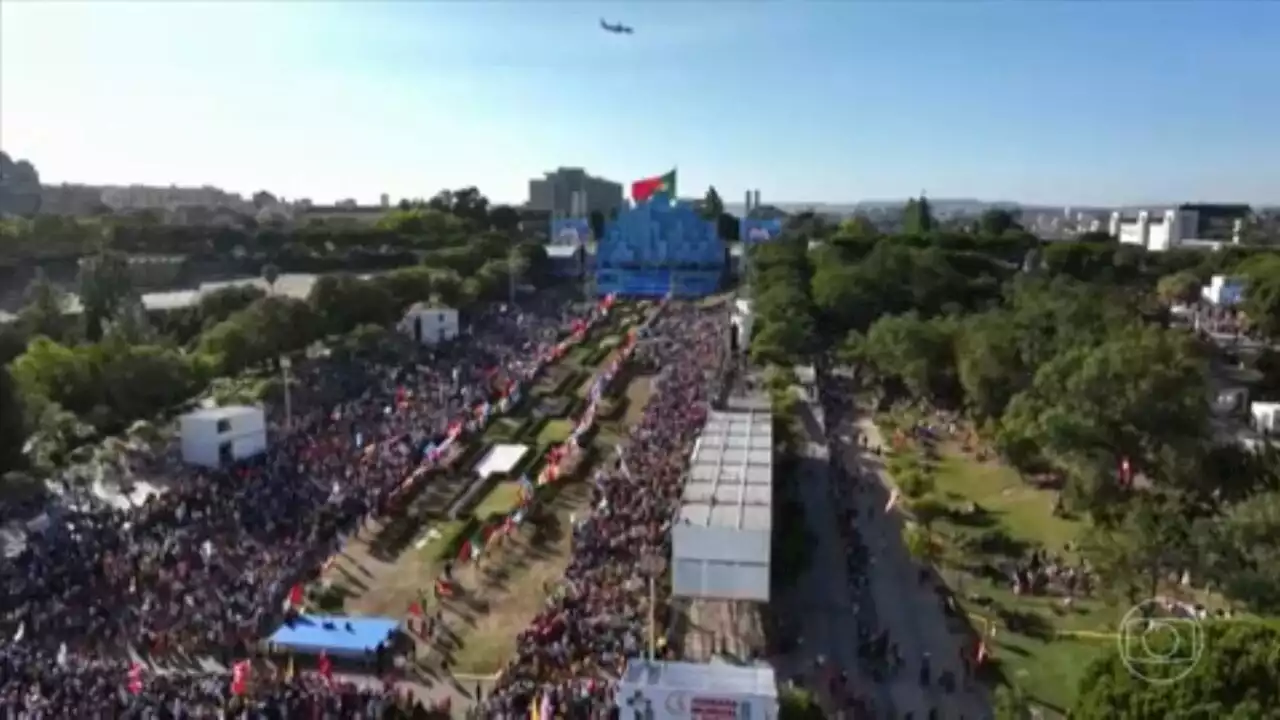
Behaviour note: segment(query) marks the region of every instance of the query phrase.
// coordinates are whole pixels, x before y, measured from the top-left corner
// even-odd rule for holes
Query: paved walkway
[[[867,491],[857,494],[863,537],[873,556],[870,574],[872,595],[880,622],[897,644],[905,662],[903,670],[890,686],[894,707],[900,717],[910,712],[916,718],[926,718],[931,707],[937,709],[939,718],[974,720],[991,716],[989,703],[979,686],[966,693],[961,687],[953,694],[944,693],[935,681],[942,671],[951,670],[959,680],[963,675],[959,654],[961,637],[951,632],[937,594],[919,584],[918,567],[909,555],[901,539],[902,517],[896,512],[884,512],[892,484],[879,457],[857,445],[857,432],[866,437],[870,447],[885,446],[879,430],[869,418],[859,415],[853,423],[843,422],[837,433],[847,466],[860,468],[862,476],[878,479]],[[932,678],[929,687],[922,687],[918,681],[922,658],[930,656]]]
[[[800,407],[806,438],[804,455],[798,469],[800,499],[804,506],[805,518],[813,543],[809,566],[784,600],[788,615],[799,619],[798,633],[804,642],[787,656],[785,665],[780,668],[788,679],[801,675],[813,686],[822,686],[822,678],[815,678],[815,662],[820,655],[837,671],[844,670],[854,679],[858,678],[858,624],[854,598],[850,589],[845,546],[839,531],[836,509],[832,504],[831,482],[838,480],[831,471],[821,409],[816,403],[802,403]],[[890,698],[882,691],[874,700],[883,707],[889,704]]]

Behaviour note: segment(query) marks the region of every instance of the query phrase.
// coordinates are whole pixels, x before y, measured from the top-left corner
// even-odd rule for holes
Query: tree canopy
[[[548,278],[546,249],[490,227],[491,215],[504,215],[472,187],[393,210],[371,230],[302,229],[288,233],[266,229],[229,238],[210,228],[114,226],[112,232],[88,233],[92,223],[39,216],[33,224],[67,233],[67,252],[81,252],[78,308],[41,273],[36,272],[16,321],[0,327],[0,359],[8,365],[0,376],[0,473],[22,466],[22,447],[31,432],[41,439],[78,443],[182,406],[218,378],[273,365],[280,356],[302,351],[314,343],[370,325],[387,326],[414,302],[435,301],[463,309],[474,302],[505,299],[512,279],[540,285]],[[148,312],[143,309],[125,254],[143,247],[145,241],[180,245],[197,254],[210,250],[258,258],[252,272],[268,283],[270,294],[251,286],[228,286],[206,293],[192,306]],[[288,254],[317,252],[338,258],[344,246],[352,252],[370,252],[365,242],[386,240],[412,250],[402,267],[363,279],[344,272],[319,277],[305,300],[274,293],[276,280],[289,265]],[[72,434],[52,429],[68,416],[81,425]],[[0,253],[25,247],[0,237]],[[213,232],[212,245],[185,244]],[[67,447],[34,456],[59,458]]]
[[[1153,682],[1140,676],[1121,656],[1119,649],[1093,663],[1087,670],[1071,717],[1083,720],[1163,720],[1176,717],[1192,720],[1255,720],[1280,717],[1280,632],[1269,626],[1245,622],[1216,622],[1204,625],[1200,646],[1204,649],[1189,674],[1173,682]],[[1180,673],[1182,666],[1174,664],[1169,671]],[[1178,655],[1182,659],[1193,661],[1192,655]],[[1144,673],[1158,668],[1142,666]]]
[[[988,447],[1026,476],[1049,476],[1062,488],[1063,511],[1081,515],[1092,524],[1091,558],[1112,585],[1140,595],[1168,573],[1190,570],[1247,607],[1276,608],[1280,578],[1274,571],[1280,552],[1276,499],[1280,484],[1274,459],[1223,442],[1209,412],[1213,348],[1190,331],[1169,326],[1161,306],[1199,301],[1200,286],[1215,274],[1239,274],[1246,282],[1245,313],[1264,338],[1280,330],[1280,254],[1249,250],[1147,252],[1110,241],[1041,244],[1006,213],[989,213],[963,233],[935,228],[923,216],[928,203],[915,201],[905,233],[883,234],[856,218],[836,224],[813,215],[792,216],[779,242],[750,249],[749,282],[756,317],[750,348],[755,360],[785,365],[824,356],[853,366],[862,382],[884,402],[924,403],[965,413]],[[1271,351],[1260,354],[1259,368],[1270,362]]]

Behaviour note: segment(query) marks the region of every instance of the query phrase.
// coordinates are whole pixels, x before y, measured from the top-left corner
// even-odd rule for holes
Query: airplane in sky
[[[626,26],[620,23],[614,24],[610,24],[602,18],[600,21],[601,28],[608,32],[616,34],[633,34],[633,28]]]

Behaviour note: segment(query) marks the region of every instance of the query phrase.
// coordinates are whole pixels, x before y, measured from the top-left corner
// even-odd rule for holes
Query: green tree
[[[940,557],[941,548],[932,533],[921,524],[907,521],[903,526],[903,541],[908,553],[916,562],[926,565],[934,564]]]
[[[913,198],[908,200],[903,210],[903,224],[904,232],[909,235],[921,235],[931,232],[936,226],[936,222],[932,215],[932,211],[927,199],[922,194],[920,198]]]
[[[886,316],[876,321],[867,332],[863,355],[882,377],[897,379],[913,397],[930,399],[950,394],[954,378],[953,324],[947,321],[926,321],[912,311],[904,315]]]
[[[91,342],[95,342],[102,337],[104,323],[115,315],[121,303],[134,293],[127,260],[122,253],[104,250],[82,259],[78,282],[85,323],[85,336]]]
[[[1192,567],[1195,555],[1184,508],[1175,497],[1163,493],[1149,492],[1137,495],[1126,505],[1127,513],[1118,522],[1110,526],[1095,526],[1085,537],[1082,548],[1094,568],[1110,588],[1127,588],[1127,599],[1131,604],[1142,598],[1158,597],[1160,581],[1171,574],[1178,574]]]
[[[1201,285],[1198,276],[1188,271],[1184,271],[1160,278],[1156,287],[1156,293],[1159,299],[1167,305],[1195,303],[1200,297]]]
[[[1255,720],[1280,718],[1280,633],[1275,628],[1258,623],[1207,623],[1200,642],[1193,645],[1188,637],[1174,657],[1190,662],[1195,646],[1203,649],[1189,674],[1173,682],[1152,682],[1133,671],[1118,649],[1092,663],[1082,677],[1071,717],[1086,720],[1163,720],[1170,718],[1186,718],[1190,720]],[[1185,665],[1174,663],[1140,665],[1143,675],[1183,673]]]
[[[989,208],[983,212],[979,218],[978,225],[980,233],[986,236],[998,237],[1012,230],[1021,229],[1013,214],[1007,210],[999,208]]]
[[[710,186],[706,193],[700,209],[703,217],[709,220],[717,220],[724,212],[724,204],[720,196],[714,186]]]
[[[1012,399],[1001,421],[997,442],[1006,456],[1023,464],[1032,457],[1063,470],[1076,483],[1077,499],[1093,498],[1092,510],[1103,510],[1116,487],[1119,463],[1127,457],[1135,471],[1158,482],[1181,484],[1188,482],[1187,468],[1198,468],[1208,430],[1206,363],[1192,339],[1182,332],[1135,326],[1097,345],[1065,350],[1039,368],[1030,386]]]
[[[1033,720],[1035,716],[1032,711],[1031,704],[1024,691],[1018,685],[1011,686],[1001,685],[996,689],[993,699],[993,712],[996,720]]]
[[[521,217],[519,211],[508,205],[496,205],[490,211],[488,217],[490,226],[497,231],[510,233],[520,230]]]
[[[955,341],[956,376],[968,406],[977,418],[982,421],[999,418],[1013,396],[1030,383],[1020,352],[1020,337],[1011,313],[999,309],[966,317],[956,332]]]
[[[1269,612],[1280,606],[1280,490],[1271,490],[1247,498],[1228,507],[1222,515],[1203,519],[1197,523],[1193,537],[1198,540],[1201,555],[1199,565],[1202,573],[1229,596],[1260,612]]]
[[[51,283],[42,268],[37,268],[33,279],[24,294],[24,305],[18,316],[23,332],[29,336],[43,335],[58,340],[66,340],[70,327],[68,315],[68,296]]]
[[[781,690],[779,694],[779,705],[778,720],[821,720],[827,716],[821,706],[809,691],[795,687],[788,687]]]
[[[1242,306],[1252,327],[1256,328],[1270,338],[1280,337],[1280,257],[1272,253],[1258,256],[1242,264],[1239,272],[1244,276],[1246,285]]]

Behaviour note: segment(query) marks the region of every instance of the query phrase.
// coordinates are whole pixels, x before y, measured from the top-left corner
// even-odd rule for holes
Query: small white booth
[[[266,426],[264,412],[261,408],[246,406],[229,406],[195,410],[181,417],[180,422],[181,445],[183,460],[189,464],[212,468],[222,467],[232,462],[263,453],[267,448]]]
[[[779,709],[775,669],[768,666],[740,666],[714,662],[709,664],[660,661],[651,663],[642,659],[630,659],[618,685],[615,700],[621,720],[777,720]]]
[[[419,344],[432,345],[455,339],[459,333],[459,318],[457,309],[428,305],[424,303],[416,303],[408,309],[399,326],[401,330]]]

